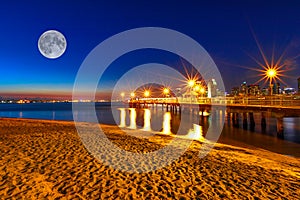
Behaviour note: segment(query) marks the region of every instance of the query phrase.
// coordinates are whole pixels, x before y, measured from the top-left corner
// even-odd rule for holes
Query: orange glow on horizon
[[[0,97],[2,97],[4,99],[43,99],[62,100],[71,100],[72,98],[72,92],[68,91],[37,91],[21,92],[15,91],[17,92],[0,92]],[[111,100],[111,91],[103,91],[99,92],[100,91],[96,92],[95,97],[96,100]],[[86,95],[87,94],[83,92],[82,94],[82,98],[85,99]]]

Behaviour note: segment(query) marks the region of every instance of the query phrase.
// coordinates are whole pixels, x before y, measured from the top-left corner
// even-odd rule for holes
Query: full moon
[[[52,59],[58,58],[59,57],[65,52],[66,48],[67,45],[66,40],[63,34],[55,30],[51,30],[44,32],[40,37],[38,41],[38,47],[41,54],[46,57]]]

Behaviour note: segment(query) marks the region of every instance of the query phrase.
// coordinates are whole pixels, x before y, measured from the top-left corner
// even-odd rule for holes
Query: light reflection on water
[[[130,126],[128,128],[132,129],[136,129],[137,128],[136,123],[136,110],[133,108],[131,108],[129,109],[130,113]],[[101,121],[100,122],[101,124]]]
[[[287,118],[284,120],[285,132],[284,140],[277,137],[276,126],[276,119],[271,117],[267,118],[267,127],[265,131],[262,130],[260,122],[261,116],[256,114],[254,117],[255,123],[254,130],[250,130],[249,124],[247,130],[243,129],[242,123],[242,119],[239,120],[240,124],[240,128],[233,127],[233,126],[230,122],[230,118],[225,117],[225,125],[219,140],[219,142],[238,145],[242,142],[253,146],[265,149],[282,154],[300,157],[300,144],[295,143],[295,141],[299,141],[300,134],[299,127],[300,118]],[[151,111],[151,126],[162,127],[170,126],[172,133],[186,137],[201,140],[205,137],[212,119],[211,116],[203,117],[204,116],[188,113],[182,113],[181,115],[172,113],[170,115],[171,120],[167,124],[163,124],[164,120],[163,116],[166,112],[159,109],[151,108],[147,110]],[[136,129],[142,129],[143,125],[142,115],[144,116],[145,109],[136,109],[138,125]],[[228,113],[219,112],[216,113],[216,120],[219,120],[219,123],[222,123],[222,115],[227,115]],[[183,132],[177,132],[180,122],[183,127]],[[157,129],[156,127],[155,131],[161,131],[164,129]],[[154,120],[159,123],[153,123]]]
[[[126,112],[125,108],[119,108],[120,112],[120,122],[119,127],[126,127]]]
[[[142,130],[147,131],[151,131],[151,113],[149,109],[144,109],[144,126]]]
[[[171,130],[171,114],[170,112],[166,112],[164,115],[163,121],[163,125],[162,130],[163,128],[162,132],[163,134],[167,134],[167,135],[172,133]]]

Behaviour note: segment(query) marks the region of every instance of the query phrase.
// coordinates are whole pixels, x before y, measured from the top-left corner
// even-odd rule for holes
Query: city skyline
[[[1,41],[2,45],[0,65],[1,65],[0,96],[23,97],[71,97],[76,74],[82,62],[92,49],[107,38],[120,32],[139,27],[162,27],[175,30],[192,37],[207,50],[221,72],[226,90],[229,94],[232,87],[238,86],[244,81],[251,84],[259,80],[258,75],[259,73],[251,69],[262,69],[257,62],[264,63],[264,59],[260,51],[264,52],[271,63],[272,55],[277,59],[283,54],[282,62],[288,70],[284,75],[282,86],[297,88],[298,68],[300,49],[300,16],[298,12],[300,6],[296,1],[274,2],[245,1],[241,3],[237,1],[224,1],[202,2],[192,1],[188,3],[166,1],[162,3],[158,1],[138,3],[110,2],[102,3],[94,1],[88,4],[81,1],[61,3],[55,1],[46,9],[55,11],[55,13],[44,14],[44,3],[34,2],[11,1],[3,3],[1,7],[1,22],[5,28]],[[118,79],[127,71],[135,66],[150,62],[162,63],[175,68],[183,64],[181,59],[165,52],[146,50],[132,52],[121,57],[111,64],[99,87],[99,98],[105,98],[109,97],[111,89]],[[40,36],[43,32],[50,29],[58,30],[64,34],[68,44],[65,54],[56,59],[48,59],[42,56],[38,50],[37,43]]]

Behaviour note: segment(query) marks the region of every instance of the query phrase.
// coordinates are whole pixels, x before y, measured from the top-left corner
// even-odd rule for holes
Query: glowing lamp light
[[[120,95],[122,96],[120,97],[124,97],[125,95],[125,93],[123,91]]]
[[[195,84],[195,80],[189,80],[188,82],[188,86],[193,87]]]
[[[203,93],[201,94],[205,93],[205,88],[201,87],[200,89],[200,93]]]
[[[277,71],[275,69],[271,68],[266,71],[266,75],[270,78],[272,78],[276,76],[277,75]]]
[[[134,98],[135,97],[135,93],[133,92],[130,93],[131,98]]]
[[[195,91],[200,91],[200,86],[198,85],[197,84],[194,88]]]
[[[165,95],[169,94],[169,92],[170,92],[168,88],[165,88],[164,87],[163,92]]]
[[[144,93],[144,95],[145,97],[149,97],[150,95],[150,91],[146,90]]]

